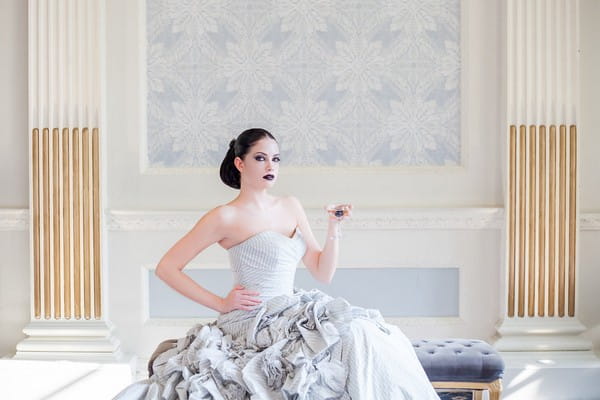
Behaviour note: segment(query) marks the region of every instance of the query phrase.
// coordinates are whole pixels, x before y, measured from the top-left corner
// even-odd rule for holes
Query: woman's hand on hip
[[[222,308],[221,312],[226,313],[232,311],[236,309],[246,310],[248,311],[252,310],[262,302],[259,298],[255,297],[260,295],[260,293],[250,290],[246,290],[242,285],[236,285],[229,293],[226,297],[222,299]]]

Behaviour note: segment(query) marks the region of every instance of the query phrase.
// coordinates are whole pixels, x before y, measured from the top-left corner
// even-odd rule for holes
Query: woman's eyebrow
[[[269,154],[262,152],[256,152],[255,155],[261,154],[266,156],[267,155]],[[274,156],[278,156],[281,154],[277,153],[275,154],[272,155]]]

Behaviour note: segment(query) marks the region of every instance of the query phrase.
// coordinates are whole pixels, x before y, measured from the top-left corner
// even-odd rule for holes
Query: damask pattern
[[[283,165],[314,166],[387,166],[456,165],[460,163],[460,81],[459,0],[146,0],[147,65],[147,154],[150,168],[214,167],[219,165],[226,151],[229,140],[248,127],[265,127],[279,139]]]

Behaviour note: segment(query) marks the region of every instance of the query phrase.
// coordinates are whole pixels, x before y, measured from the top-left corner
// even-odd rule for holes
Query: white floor
[[[567,352],[507,353],[501,353],[506,365],[505,373],[503,379],[503,400],[523,400],[527,399],[544,400],[600,400],[600,358],[592,352]]]
[[[600,369],[568,368],[538,369],[530,368],[521,370],[511,369],[506,369],[503,381],[504,392],[501,400],[600,400]]]
[[[90,363],[67,361],[39,361],[0,359],[0,399],[5,400],[104,400],[111,399],[124,387],[132,381],[132,372],[129,364]]]
[[[122,363],[89,363],[69,361],[40,361],[0,359],[0,400],[69,400],[73,399],[100,400],[111,399],[134,379],[130,364]],[[516,358],[508,359],[504,356],[507,367],[504,375],[502,400],[600,400],[600,361],[592,360],[584,365],[580,362],[575,363],[565,360],[554,363],[534,363]],[[145,362],[139,361],[137,376],[141,379],[145,373]]]

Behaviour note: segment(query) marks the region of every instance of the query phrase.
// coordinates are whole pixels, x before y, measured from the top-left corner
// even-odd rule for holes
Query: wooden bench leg
[[[469,382],[447,381],[433,381],[432,383],[435,389],[464,389],[473,393],[473,400],[483,400],[483,392],[488,389],[489,396],[489,400],[500,400],[502,389],[501,378],[489,383],[481,382]]]
[[[501,381],[499,378],[498,380],[491,382],[489,388],[489,396],[490,400],[500,400],[501,393],[502,391],[502,386]]]

